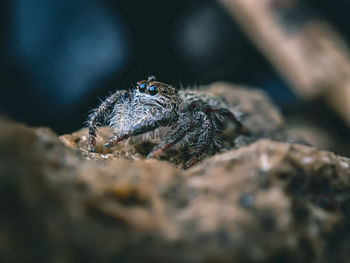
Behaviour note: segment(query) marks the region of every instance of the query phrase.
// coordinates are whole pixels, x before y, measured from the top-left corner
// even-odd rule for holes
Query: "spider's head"
[[[142,98],[142,101],[146,103],[150,103],[151,101],[158,102],[158,104],[163,104],[164,106],[167,102],[171,102],[174,101],[174,98],[178,98],[178,89],[172,86],[155,80],[155,77],[151,76],[146,80],[139,81],[137,84],[136,91],[137,95]]]

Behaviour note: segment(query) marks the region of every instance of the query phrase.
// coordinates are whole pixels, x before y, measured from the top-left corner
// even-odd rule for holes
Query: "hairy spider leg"
[[[147,120],[135,125],[131,129],[128,134],[124,134],[115,136],[110,139],[105,145],[106,148],[110,148],[112,147],[121,141],[126,139],[132,136],[140,135],[141,134],[154,130],[160,126],[164,125],[168,125],[170,122],[170,120],[174,119],[175,113],[174,115],[166,116],[160,116],[152,120]]]
[[[247,128],[244,126],[243,125],[230,110],[222,108],[221,108],[219,109],[218,110],[218,114],[220,114],[226,116],[237,125],[237,128],[240,133],[240,134],[244,135],[249,136],[251,135]]]
[[[176,129],[169,135],[165,138],[163,143],[161,143],[153,148],[153,150],[148,154],[147,158],[157,157],[159,156],[165,151],[169,149],[182,139],[183,139],[186,134],[195,127],[192,126],[194,126],[193,122],[192,122],[188,120],[190,116],[186,117],[179,118],[182,120],[177,123],[178,128]],[[184,121],[184,118],[186,118],[186,121]]]
[[[209,105],[205,103],[199,101],[197,102],[192,104],[192,107],[201,107],[204,112],[209,112],[222,115],[227,117],[233,122],[237,125],[237,128],[240,133],[240,134],[248,136],[250,136],[250,132],[248,130],[236,117],[230,110],[224,108],[214,109]]]
[[[193,111],[187,118],[185,117],[180,118],[177,124],[178,128],[166,138],[165,138],[164,142],[155,147],[146,158],[157,157],[183,139],[186,134],[189,134],[188,141],[198,141],[199,145],[190,159],[187,166],[191,166],[197,162],[199,157],[203,154],[204,151],[214,147],[209,143],[214,142],[213,139],[215,136],[215,128],[212,117],[203,112],[198,108],[189,107]],[[211,149],[210,151],[211,153],[215,150]],[[195,128],[197,127],[203,127],[201,128]]]
[[[211,116],[201,111],[201,109],[196,109],[186,118],[180,118],[177,124],[178,128],[166,138],[164,142],[155,147],[152,151],[146,158],[156,157],[160,155],[165,151],[172,147],[183,139],[185,135],[189,134],[188,141],[197,141],[197,146],[194,152],[185,166],[186,169],[198,162],[199,157],[207,150],[209,150],[211,154],[217,146],[210,145],[215,144],[214,140],[215,134],[215,127]],[[190,121],[188,120],[190,117]]]
[[[118,90],[113,94],[103,101],[99,107],[93,111],[90,115],[87,123],[89,128],[89,143],[90,151],[93,152],[96,150],[96,137],[97,127],[100,125],[101,121],[105,121],[105,116],[106,118],[107,114],[111,109],[114,104],[121,99],[124,98],[124,99],[129,96],[129,95],[128,91],[122,90],[123,91]]]
[[[215,140],[216,132],[216,128],[215,123],[211,114],[203,111],[199,109],[194,120],[196,122],[195,129],[191,134],[188,140],[195,140],[197,141],[194,153],[190,157],[184,168],[186,169],[192,166],[197,163],[204,152],[208,152],[211,155],[218,150],[219,146]]]

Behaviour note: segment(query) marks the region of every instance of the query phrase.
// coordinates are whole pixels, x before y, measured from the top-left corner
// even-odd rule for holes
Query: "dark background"
[[[151,75],[155,75],[159,80],[176,85],[200,85],[222,80],[259,87],[267,91],[274,101],[288,118],[302,115],[302,119],[310,118],[338,138],[349,138],[349,128],[321,102],[306,102],[296,96],[254,46],[244,35],[239,27],[216,1],[179,0],[175,1],[78,0],[1,0],[0,5],[1,14],[0,43],[0,78],[1,82],[0,113],[11,118],[36,126],[49,126],[59,134],[71,132],[82,127],[90,110],[98,105],[99,101],[115,90],[128,88],[132,84]],[[350,39],[350,0],[315,0],[307,2],[309,9],[316,15],[328,20],[342,35],[348,44]]]

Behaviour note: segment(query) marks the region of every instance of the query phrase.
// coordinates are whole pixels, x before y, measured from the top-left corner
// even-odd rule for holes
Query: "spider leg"
[[[220,142],[215,138],[217,133],[217,129],[216,124],[211,113],[204,111],[202,107],[197,107],[197,105],[189,105],[189,107],[184,111],[189,113],[183,115],[178,118],[176,125],[178,128],[167,137],[164,142],[155,147],[147,157],[147,158],[156,157],[160,155],[165,151],[172,147],[183,139],[187,134],[186,140],[194,146],[195,150],[187,163],[186,162],[185,168],[188,168],[198,162],[203,153],[206,152],[211,155],[217,151],[218,151]]]
[[[181,118],[181,123],[182,124],[178,123],[178,128],[169,135],[168,136],[163,142],[153,148],[153,150],[148,154],[147,158],[157,157],[159,156],[165,151],[172,147],[184,137],[189,131],[193,129],[193,123],[187,118],[186,117],[187,121],[182,120]]]
[[[199,120],[197,117],[197,124],[195,125],[196,129],[193,132],[189,138],[189,140],[196,140],[195,146],[195,150],[189,160],[186,164],[184,168],[186,169],[192,166],[197,163],[200,159],[204,152],[207,152],[210,156],[219,150],[220,143],[215,137],[217,133],[217,128],[212,116],[213,115],[200,111],[198,112]]]
[[[190,160],[186,163],[185,168],[188,168],[198,162],[198,161],[202,154],[206,151],[211,154],[218,150],[218,146],[214,144],[217,142],[214,139],[216,133],[215,128],[216,128],[211,115],[209,115],[197,108],[194,112],[192,107],[192,111],[189,115],[181,117],[177,124],[178,128],[165,139],[164,142],[155,147],[146,158],[157,157],[183,139],[188,134],[187,140],[195,146],[195,151],[190,158]]]
[[[167,116],[160,116],[157,118],[150,120],[144,121],[133,126],[127,134],[123,134],[112,137],[105,145],[106,148],[110,148],[112,147],[121,141],[133,136],[139,135],[153,130],[159,127],[159,126],[168,125],[172,122],[170,121],[177,118],[175,118],[175,113],[172,114]]]
[[[192,155],[190,159],[186,164],[184,167],[184,169],[187,169],[191,167],[197,163],[198,163],[200,156],[203,154],[204,150],[204,149],[197,151]]]
[[[118,90],[113,94],[103,101],[98,108],[93,111],[89,116],[87,123],[89,132],[89,143],[90,151],[93,152],[96,150],[96,139],[97,127],[100,125],[101,121],[105,121],[106,116],[109,111],[110,111],[112,107],[118,100],[127,98],[129,95],[128,91],[122,90],[123,91]]]
[[[198,101],[196,101],[190,106],[200,108],[205,112],[217,114],[228,117],[232,122],[234,122],[237,127],[238,131],[243,135],[250,136],[250,132],[248,130],[237,118],[229,109],[224,108],[220,108],[216,109],[211,107],[209,104]]]
[[[240,134],[244,135],[249,136],[251,135],[248,129],[244,126],[243,125],[230,110],[223,108],[219,108],[221,109],[216,110],[218,114],[220,114],[226,116],[237,125],[237,128],[240,133]]]
[[[154,148],[149,154],[146,158],[157,157],[183,139],[187,134],[186,140],[194,145],[195,150],[190,159],[186,164],[184,168],[188,168],[198,162],[198,161],[204,152],[209,152],[207,153],[212,154],[219,149],[219,142],[215,139],[216,133],[216,125],[214,121],[211,113],[204,112],[201,108],[195,107],[190,107],[190,112],[185,115],[180,117],[176,125],[178,128],[173,132],[160,144],[154,147]]]

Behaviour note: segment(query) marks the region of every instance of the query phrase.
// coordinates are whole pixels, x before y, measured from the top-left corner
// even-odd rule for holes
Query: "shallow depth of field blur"
[[[259,46],[259,40],[252,35],[247,27],[242,30],[242,21],[238,22],[235,17],[222,2],[216,1],[181,0],[171,1],[154,0],[150,1],[110,0],[2,0],[0,4],[1,15],[0,40],[0,85],[1,89],[0,104],[0,114],[33,126],[49,126],[60,135],[82,128],[90,110],[97,106],[102,99],[115,90],[128,88],[137,81],[153,74],[161,81],[176,85],[186,86],[207,84],[217,81],[228,81],[239,84],[261,88],[266,91],[281,110],[291,131],[317,137],[322,147],[346,156],[350,156],[350,103],[339,106],[345,109],[336,110],[327,100],[326,95],[304,96],[299,87],[294,87],[292,81],[282,74],[283,69],[277,67]],[[289,22],[293,27],[293,19],[305,21],[319,20],[328,25],[338,34],[334,41],[342,41],[345,54],[350,43],[350,0],[317,0],[299,1],[285,0],[276,1],[287,5],[291,2],[300,6],[289,13]],[[350,96],[350,92],[343,92]]]

